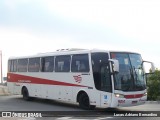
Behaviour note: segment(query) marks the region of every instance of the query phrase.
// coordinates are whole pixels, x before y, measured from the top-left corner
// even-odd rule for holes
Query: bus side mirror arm
[[[108,59],[109,62],[111,62],[113,68],[113,72],[116,73],[120,72],[119,71],[119,61],[115,59]]]

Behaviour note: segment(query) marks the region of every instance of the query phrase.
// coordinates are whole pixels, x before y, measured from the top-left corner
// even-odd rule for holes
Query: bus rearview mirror
[[[155,72],[155,68],[154,63],[147,61],[143,61],[143,66],[145,70],[146,73],[154,73]]]
[[[155,68],[154,63],[151,62],[151,70],[153,74],[155,72]]]

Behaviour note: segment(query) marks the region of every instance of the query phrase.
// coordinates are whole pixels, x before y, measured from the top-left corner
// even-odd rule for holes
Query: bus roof
[[[60,49],[56,51],[52,52],[40,53],[34,55],[26,56],[20,56],[14,57],[16,56],[8,58],[11,59],[19,59],[26,58],[39,57],[52,56],[55,55],[53,56],[63,55],[78,54],[89,53],[100,52],[104,52],[108,53],[113,52],[128,53],[132,53],[139,54],[139,53],[127,51],[109,50],[94,49],[83,49],[73,48],[75,49],[71,48],[73,49]]]

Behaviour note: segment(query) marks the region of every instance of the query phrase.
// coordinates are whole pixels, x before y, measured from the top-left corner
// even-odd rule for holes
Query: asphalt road
[[[40,99],[36,99],[32,101],[24,101],[22,98],[22,96],[0,96],[0,111],[3,112],[5,111],[14,113],[12,112],[19,113],[21,117],[22,116],[24,117],[23,119],[16,116],[17,114],[13,115],[17,118],[14,118],[14,120],[24,120],[22,119],[29,120],[41,120],[45,119],[54,120],[52,119],[59,120],[107,120],[123,120],[127,119],[126,120],[130,119],[131,120],[135,119],[146,120],[156,120],[160,119],[160,117],[150,117],[144,116],[146,117],[140,117],[139,114],[142,114],[138,112],[140,111],[144,111],[145,112],[144,115],[147,114],[153,113],[152,115],[158,114],[158,116],[160,112],[156,112],[159,111],[160,111],[160,104],[154,103],[147,103],[144,105],[138,106],[113,109],[97,109],[93,111],[86,111],[79,108],[78,105],[74,104],[64,103],[51,100]],[[33,112],[40,116],[36,117],[32,117],[26,118],[25,114],[32,113],[34,113]],[[123,115],[127,115],[126,114],[130,115],[130,117],[123,117]],[[5,120],[9,119],[10,120],[12,118],[5,118]],[[41,115],[44,117],[40,118]],[[137,114],[138,116],[139,117],[135,117]],[[121,115],[122,117],[119,116]]]

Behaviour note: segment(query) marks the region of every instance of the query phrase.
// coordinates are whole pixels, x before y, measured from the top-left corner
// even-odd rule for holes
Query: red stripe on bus
[[[124,96],[126,99],[139,98],[140,98],[144,95],[142,94],[136,94],[132,95],[126,95]]]
[[[23,75],[16,74],[10,73],[8,73],[8,80],[6,81],[11,82],[26,83],[39,84],[43,84],[54,85],[69,86],[84,87],[88,87],[90,86],[86,86],[75,84],[63,82],[52,80],[40,78],[34,77]]]

